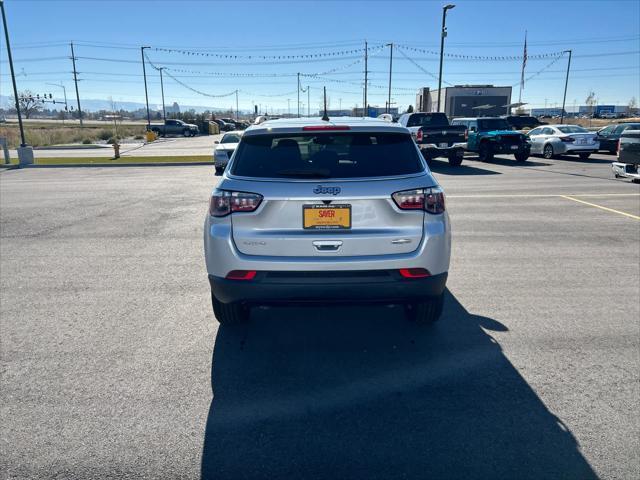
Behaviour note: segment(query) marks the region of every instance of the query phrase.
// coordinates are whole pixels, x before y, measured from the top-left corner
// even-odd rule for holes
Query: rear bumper
[[[455,155],[460,155],[459,151],[463,154],[467,147],[467,143],[454,143],[450,146],[445,147],[441,147],[436,144],[427,143],[425,144],[418,144],[419,148],[423,154],[432,157]]]
[[[227,279],[209,275],[209,280],[213,294],[220,301],[224,303],[242,302],[252,304],[302,303],[363,302],[367,303],[416,301],[442,294],[445,288],[448,272],[424,278],[403,279],[397,271],[363,271],[351,272],[337,271],[335,272],[317,272],[319,275],[309,275],[309,272],[259,272],[253,280],[248,281]]]
[[[510,144],[504,144],[496,142],[491,143],[493,153],[508,154],[530,154],[531,145],[528,143],[512,145]],[[515,146],[517,148],[511,148]]]

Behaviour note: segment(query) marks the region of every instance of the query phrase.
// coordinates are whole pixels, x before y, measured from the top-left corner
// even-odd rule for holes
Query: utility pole
[[[287,99],[287,105],[288,105],[287,109],[287,113],[290,117],[290,99]]]
[[[165,99],[164,95],[163,78],[163,69],[166,67],[159,67],[158,69],[160,73],[161,87],[162,102],[163,110],[163,120],[166,125],[166,116]]]
[[[447,10],[451,9],[456,6],[452,4],[448,4],[443,7],[442,25],[441,36],[441,40],[440,59],[439,66],[438,89],[438,93],[437,112],[441,111],[440,110],[441,91],[442,85],[442,70],[443,66],[444,44],[444,40],[447,35],[446,24],[446,16]]]
[[[77,101],[78,115],[80,126],[81,127],[83,126],[82,113],[80,102],[78,86],[77,72],[76,67],[74,49],[73,42],[70,43],[72,58],[73,72],[75,87]]]
[[[148,98],[148,93],[146,75],[145,61],[144,54],[144,50],[149,48],[151,47],[145,46],[141,46],[141,54],[142,60],[143,72],[145,91],[146,104],[147,118],[147,129],[149,132],[150,128],[150,114]]]
[[[239,115],[238,100],[238,90],[237,88],[235,92],[236,100],[236,121],[240,120],[239,119]]]
[[[393,47],[393,43],[389,43],[391,44],[386,45],[390,47],[390,58],[389,75],[388,96],[388,101],[387,106],[386,113],[389,113],[390,109],[391,99],[391,91],[392,69]]]
[[[363,117],[367,116],[366,109],[367,111],[367,99],[368,77],[368,43],[365,39],[365,60],[364,83],[364,88],[363,111]]]
[[[297,117],[300,118],[300,74],[298,71],[297,76]]]
[[[68,109],[66,90],[65,86],[61,83],[59,84],[51,83],[47,83],[47,85],[50,85],[59,87],[63,89],[64,99],[65,108],[65,112],[63,115],[63,126],[65,120],[66,112]]]
[[[310,117],[310,87],[308,84],[307,89],[308,102],[307,103],[308,117]]]
[[[565,53],[569,53],[565,83],[564,93],[563,100],[561,115],[561,119],[560,123],[563,124],[564,117],[564,113],[566,98],[568,83],[570,69],[572,54],[572,50],[570,49],[563,52]]]
[[[8,30],[4,5],[4,0],[0,0],[0,6],[2,13],[3,25],[5,33],[5,37],[12,81],[15,101],[15,105],[17,113],[21,138],[21,147],[25,147],[26,143],[20,107],[19,103],[19,99],[16,82],[11,51]]]

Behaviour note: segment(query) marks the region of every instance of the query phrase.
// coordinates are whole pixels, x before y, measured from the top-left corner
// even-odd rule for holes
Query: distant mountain
[[[93,112],[101,110],[108,110],[112,109],[110,101],[98,99],[85,99],[81,98],[81,106],[83,110]],[[193,109],[197,113],[201,113],[206,110],[215,111],[225,111],[229,108],[203,105],[179,105],[182,112]],[[115,101],[116,108],[128,111],[133,111],[147,107],[144,103],[132,102],[125,102]],[[0,95],[0,108],[11,108],[11,96]],[[150,104],[150,109],[154,111],[162,111],[162,105]],[[57,105],[48,104],[47,107],[51,110],[61,108]],[[75,107],[75,100],[70,98],[68,102]],[[167,103],[166,108],[172,105]]]

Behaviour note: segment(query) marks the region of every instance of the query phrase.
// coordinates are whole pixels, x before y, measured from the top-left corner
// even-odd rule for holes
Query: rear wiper
[[[329,170],[325,169],[318,169],[314,170],[306,169],[286,169],[275,172],[278,176],[293,177],[300,177],[323,178],[327,178],[331,176]]]

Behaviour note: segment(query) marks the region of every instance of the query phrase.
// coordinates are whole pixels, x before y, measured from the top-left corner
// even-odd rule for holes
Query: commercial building
[[[363,109],[359,107],[353,108],[350,114],[355,117],[360,117],[364,116],[374,118],[378,116],[383,113],[387,113],[386,107],[372,106],[368,106],[367,110],[365,115],[363,115]],[[388,113],[393,114],[391,115],[398,116],[398,107],[391,107]]]
[[[450,117],[464,117],[495,116],[508,114],[508,106],[511,102],[512,86],[479,85],[458,85],[441,89],[440,107],[438,110],[438,90],[430,90],[422,87],[418,92],[418,96],[428,93],[427,101],[425,105],[423,100],[419,105],[426,111],[433,112],[438,111],[446,113]]]
[[[429,87],[423,87],[418,90],[418,92],[416,96],[415,109],[416,112],[431,112],[431,104],[430,97],[429,93],[430,91]]]

